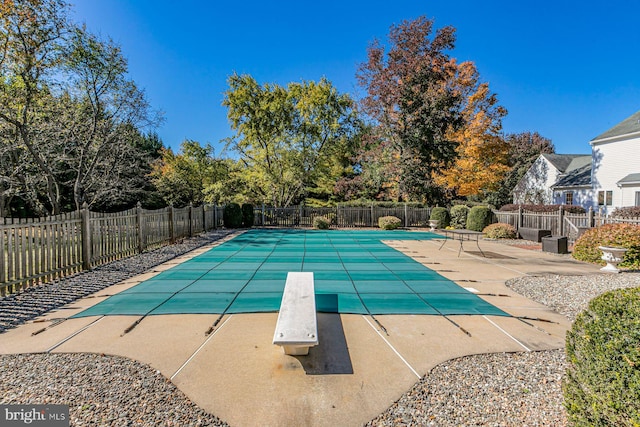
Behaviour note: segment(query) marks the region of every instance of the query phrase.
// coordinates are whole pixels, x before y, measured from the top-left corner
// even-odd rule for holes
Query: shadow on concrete
[[[307,356],[296,356],[300,362],[307,375],[336,375],[353,374],[353,368],[350,357],[345,336],[340,314],[334,313],[318,313],[317,317],[318,323],[318,336],[319,342],[318,346],[312,347]]]

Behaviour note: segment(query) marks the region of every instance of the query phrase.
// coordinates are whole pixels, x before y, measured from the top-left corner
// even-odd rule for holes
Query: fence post
[[[143,226],[142,209],[141,202],[138,202],[136,206],[136,225],[138,241],[138,252],[141,253],[143,252],[145,247],[144,240],[144,236],[143,232],[144,232]]]
[[[564,208],[562,205],[560,205],[559,210],[559,234],[560,236],[564,236],[565,235],[564,230],[564,217],[565,213]]]
[[[373,229],[374,225],[374,207],[372,203],[371,208],[371,226]]]
[[[262,222],[261,226],[265,227],[265,207],[264,203],[262,203],[261,212],[261,218]]]
[[[523,210],[522,206],[519,206],[518,209],[517,228],[518,231],[522,226],[523,220]]]
[[[92,270],[91,261],[91,237],[90,216],[90,212],[88,208],[88,204],[86,202],[82,204],[82,208],[80,212],[82,221],[81,229],[82,249],[82,266],[83,270]]]
[[[170,206],[169,204],[168,215],[169,235],[170,239],[170,243],[175,243],[175,234],[174,213],[174,208],[172,204]]]
[[[408,228],[408,211],[407,204],[405,201],[404,208],[405,224],[405,228]]]
[[[193,216],[194,218],[193,211],[193,205],[191,201],[189,204],[188,216],[189,226],[188,230],[189,234],[189,238],[193,236]]]
[[[594,211],[592,206],[590,206],[588,212],[588,226],[589,228],[593,228],[595,226]]]

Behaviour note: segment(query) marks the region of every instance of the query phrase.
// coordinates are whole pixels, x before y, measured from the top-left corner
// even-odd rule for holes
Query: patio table
[[[460,253],[463,249],[463,241],[475,241],[478,248],[484,258],[484,253],[479,245],[479,239],[484,233],[475,231],[463,229],[441,229],[437,231],[441,233],[446,237],[438,250],[441,250],[448,240],[448,239],[457,240],[460,242],[460,245],[458,253],[458,258],[460,255]]]

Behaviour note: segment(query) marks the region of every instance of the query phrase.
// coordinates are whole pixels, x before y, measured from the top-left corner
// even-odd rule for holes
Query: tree
[[[277,206],[286,206],[302,200],[311,191],[327,192],[327,185],[322,190],[317,184],[332,177],[342,172],[336,166],[337,159],[348,159],[351,151],[350,142],[357,131],[358,123],[352,100],[346,95],[340,95],[330,82],[324,79],[319,82],[290,83],[286,88],[275,84],[260,85],[250,76],[233,75],[229,79],[229,87],[223,103],[228,109],[228,117],[236,135],[228,140],[226,147],[238,154],[241,163],[245,166],[244,179],[248,186],[247,193],[256,202],[265,202]]]
[[[506,136],[505,141],[509,147],[507,164],[509,169],[502,180],[496,191],[488,195],[486,201],[497,207],[499,207],[512,202],[513,197],[512,192],[518,182],[541,153],[554,153],[555,149],[552,141],[536,132],[523,132],[516,134],[510,134]]]
[[[134,142],[140,135],[138,130],[154,125],[160,120],[151,110],[144,94],[133,82],[126,77],[128,65],[119,48],[110,40],[104,41],[87,32],[85,28],[75,28],[66,49],[64,68],[68,75],[67,91],[62,98],[66,101],[58,104],[64,108],[65,115],[61,115],[59,139],[67,152],[65,164],[73,171],[73,190],[74,200],[77,210],[86,202],[89,206],[97,202],[127,196],[129,189],[133,189],[131,178],[136,178],[127,173],[138,164],[138,159],[145,154],[137,149]]]
[[[487,194],[496,190],[509,169],[508,162],[509,146],[503,139],[501,135],[502,126],[501,121],[506,114],[506,110],[498,104],[497,96],[489,91],[488,83],[479,83],[479,75],[473,63],[467,62],[461,65],[461,86],[467,88],[470,93],[467,97],[462,115],[465,124],[458,130],[451,132],[450,138],[458,142],[457,155],[453,165],[436,178],[436,182],[446,187],[460,196],[473,196],[481,199]]]
[[[368,61],[360,66],[357,76],[360,85],[367,90],[367,95],[361,102],[363,109],[373,120],[375,133],[370,144],[377,153],[377,160],[382,158],[387,177],[386,182],[395,185],[395,196],[399,199],[414,199],[434,203],[442,194],[433,179],[441,170],[449,166],[455,158],[457,143],[448,136],[462,125],[462,115],[463,92],[457,85],[458,65],[446,52],[454,48],[455,29],[449,26],[439,29],[433,34],[433,21],[423,17],[391,27],[389,35],[389,49],[388,54],[380,43],[375,42],[368,48]]]
[[[64,210],[77,209],[85,202],[91,206],[98,205],[121,204],[139,192],[140,179],[131,172],[142,169],[148,155],[136,146],[144,127],[155,125],[159,119],[150,109],[143,92],[127,77],[127,62],[120,50],[111,40],[103,40],[68,21],[69,6],[62,0],[0,0],[0,72],[0,126],[3,146],[0,151],[2,176],[0,189],[5,206],[7,197],[20,197],[28,203],[32,212],[57,214]],[[10,173],[9,164],[15,172]]]
[[[177,206],[184,206],[190,203],[197,205],[202,204],[205,200],[205,192],[207,188],[226,178],[226,169],[223,162],[213,157],[213,148],[208,145],[203,147],[196,141],[185,140],[181,145],[180,153],[176,154],[169,148],[161,150],[161,158],[155,163],[151,174],[154,183],[163,196],[164,200],[169,204]]]
[[[12,128],[16,138],[12,140],[3,139],[3,144],[17,143],[24,146],[37,170],[46,181],[46,194],[49,210],[54,213],[60,212],[61,192],[60,186],[55,177],[51,160],[38,149],[37,136],[33,123],[37,115],[38,104],[43,96],[49,93],[47,81],[53,74],[61,59],[61,49],[68,26],[67,18],[68,4],[63,0],[0,0],[0,73],[1,77],[0,90],[0,121]]]

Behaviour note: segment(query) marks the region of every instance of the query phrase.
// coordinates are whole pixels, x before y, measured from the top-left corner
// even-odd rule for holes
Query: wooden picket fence
[[[503,212],[494,210],[493,212],[498,222],[507,223],[518,229],[522,227],[546,230],[550,230],[553,236],[566,236],[571,244],[575,242],[580,235],[589,228],[597,227],[605,224],[616,223],[626,223],[640,225],[640,218],[622,219],[624,218],[614,218],[606,215],[601,211],[597,212],[591,209],[586,212],[581,214],[575,213],[568,213],[561,206],[558,211],[545,213],[528,211],[522,208],[517,211],[513,211]]]
[[[0,218],[0,247],[2,251],[0,258],[0,295],[16,292],[31,286],[81,271],[147,250],[153,249],[180,239],[222,226],[223,206],[186,207],[179,209],[171,207],[155,210],[146,210],[139,207],[116,213],[103,213],[91,212],[87,209],[60,215],[33,219]]]
[[[431,208],[410,207],[407,205],[391,208],[372,205],[367,207],[358,207],[342,206],[322,208],[317,208],[302,206],[295,206],[284,208],[264,207],[254,207],[254,226],[297,228],[302,227],[308,228],[313,226],[314,217],[324,217],[332,221],[332,226],[339,228],[355,228],[378,227],[378,218],[385,216],[394,216],[400,219],[405,227],[426,227],[431,213]]]
[[[4,295],[138,253],[172,243],[178,239],[191,236],[223,226],[223,206],[204,205],[196,207],[175,208],[171,207],[155,210],[146,210],[139,207],[116,213],[102,213],[92,212],[85,208],[79,211],[45,218],[27,219],[0,218],[0,295]],[[279,208],[262,206],[254,208],[254,226],[266,227],[309,228],[313,227],[314,218],[321,216],[330,219],[334,228],[357,228],[378,227],[378,218],[385,216],[397,216],[406,228],[428,226],[431,208],[410,207],[406,205],[393,208],[374,206],[352,207],[314,208],[302,206]],[[640,224],[640,219],[627,220],[611,218],[591,210],[584,214],[570,214],[561,209],[557,212],[547,213],[529,212],[522,210],[513,212],[493,211],[497,221],[511,224],[516,228],[525,227],[551,230],[552,234],[558,236],[568,236],[572,243],[585,229],[613,222],[622,222]]]

